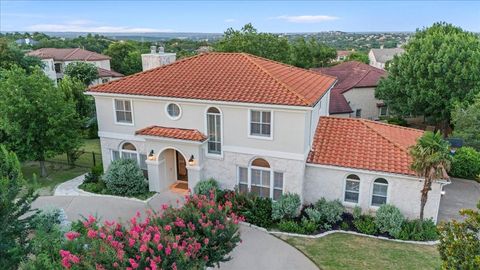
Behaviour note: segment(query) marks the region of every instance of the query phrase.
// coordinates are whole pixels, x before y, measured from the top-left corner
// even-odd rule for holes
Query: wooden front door
[[[188,173],[186,167],[186,161],[182,154],[177,151],[176,152],[176,157],[177,175],[177,180],[184,181],[188,181]]]

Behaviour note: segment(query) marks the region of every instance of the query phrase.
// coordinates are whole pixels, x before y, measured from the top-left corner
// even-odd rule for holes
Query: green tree
[[[427,131],[418,139],[416,144],[410,148],[410,154],[413,160],[411,166],[411,167],[417,174],[419,176],[424,178],[424,184],[421,192],[420,215],[420,219],[423,220],[424,214],[424,208],[427,202],[428,197],[428,193],[431,189],[433,181],[441,179],[449,179],[447,172],[450,168],[451,162],[451,157],[449,151],[449,143],[443,139],[439,132],[434,133],[429,131]]]
[[[457,103],[452,113],[452,121],[454,128],[453,136],[458,137],[464,139],[465,145],[473,147],[480,151],[480,93],[475,99],[473,103],[469,105],[464,103]]]
[[[388,69],[389,76],[381,80],[375,94],[376,98],[381,99],[388,105],[390,110],[401,115],[424,115],[428,121],[441,126],[445,136],[449,129],[451,113],[455,101],[472,101],[475,95],[480,92],[480,39],[474,34],[463,30],[450,24],[442,23],[436,23],[432,26],[422,30],[418,30],[405,47],[405,53],[396,57],[392,60]]]
[[[336,50],[322,43],[318,42],[315,38],[311,38],[307,41],[302,37],[301,37],[294,40],[291,44],[290,50],[291,52],[290,58],[290,63],[295,66],[303,68],[323,67],[328,66],[331,62],[336,56]]]
[[[134,42],[126,42],[119,42],[111,43],[108,48],[103,53],[111,57],[111,65],[112,69],[123,74],[128,75],[136,73],[142,71],[141,59],[139,50],[134,44]]]
[[[31,213],[31,202],[37,197],[33,193],[33,189],[29,189],[25,192],[22,192],[24,181],[21,171],[19,162],[15,154],[6,150],[4,146],[0,144],[0,264],[3,269],[18,269],[19,262],[27,256],[29,249],[28,241],[29,237],[30,221],[36,215],[34,214],[24,218],[24,214]]]
[[[98,79],[98,75],[99,76],[97,67],[93,64],[85,62],[75,62],[67,65],[66,65],[64,73],[66,75],[79,80],[85,85],[87,86],[91,84],[94,80]]]
[[[214,44],[214,50],[222,52],[243,52],[285,63],[289,63],[289,44],[287,39],[270,33],[260,33],[249,23],[242,27],[241,30],[235,30],[232,28],[228,28],[224,33],[224,37]]]
[[[356,61],[364,63],[368,65],[369,63],[369,58],[367,54],[359,52],[353,52],[347,57],[347,61]]]
[[[82,124],[76,112],[74,103],[68,101],[63,92],[56,89],[50,79],[46,77],[40,68],[35,69],[30,76],[20,67],[14,67],[10,70],[0,70],[0,129],[5,133],[7,146],[16,152],[20,159],[39,161],[41,169],[40,175],[44,178],[47,174],[45,163],[46,158],[77,148],[81,141],[81,133],[80,129]]]
[[[38,57],[27,56],[19,49],[13,44],[9,43],[6,38],[0,38],[0,68],[10,69],[12,66],[17,65],[25,69],[30,73],[36,66],[43,67],[42,61]]]
[[[439,225],[440,243],[438,247],[441,259],[442,259],[442,269],[480,269],[480,201],[477,205],[477,210],[469,209],[461,209],[460,214],[466,218],[461,222],[454,220]]]

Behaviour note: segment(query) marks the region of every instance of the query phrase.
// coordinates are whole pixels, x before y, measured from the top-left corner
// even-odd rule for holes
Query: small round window
[[[180,107],[178,105],[174,103],[169,103],[166,108],[168,116],[173,119],[176,119],[180,117],[180,112],[181,114]]]

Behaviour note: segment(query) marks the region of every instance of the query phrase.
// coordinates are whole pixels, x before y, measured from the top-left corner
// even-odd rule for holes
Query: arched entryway
[[[158,160],[160,172],[159,178],[160,186],[172,189],[181,191],[183,190],[187,191],[189,186],[188,183],[188,179],[187,160],[184,154],[179,150],[175,148],[166,148],[159,153]]]

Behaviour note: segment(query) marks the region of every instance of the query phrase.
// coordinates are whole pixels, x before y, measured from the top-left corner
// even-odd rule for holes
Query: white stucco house
[[[110,57],[108,56],[86,50],[79,48],[42,48],[27,53],[27,55],[40,58],[44,64],[44,71],[47,76],[56,83],[63,78],[63,72],[68,64],[76,62],[87,62],[96,66],[99,74],[99,78],[92,82],[92,85],[96,85],[118,79],[124,76],[124,75],[112,70],[110,66]]]
[[[159,192],[173,188],[193,188],[199,180],[214,177],[223,188],[244,190],[275,199],[287,192],[298,193],[305,203],[314,202],[320,198],[339,199],[348,207],[359,205],[366,211],[375,211],[381,204],[390,203],[399,207],[404,214],[412,218],[418,217],[422,182],[409,168],[410,160],[407,150],[423,132],[362,119],[333,117],[328,116],[331,91],[337,81],[334,77],[294,67],[244,53],[205,53],[91,88],[87,93],[95,98],[104,168],[108,168],[111,161],[120,158],[131,158],[136,160],[148,178],[150,190]],[[436,220],[441,196],[443,182],[436,182],[430,192],[425,215]]]
[[[311,69],[314,71],[324,74],[336,77],[338,81],[331,91],[329,110],[329,114],[338,117],[348,117],[363,118],[371,120],[378,120],[384,117],[388,116],[388,109],[383,101],[375,98],[375,90],[381,78],[387,76],[386,71],[357,61],[347,61],[331,67],[319,68]]]
[[[370,65],[377,68],[381,69],[385,69],[385,66],[387,62],[392,60],[393,59],[395,55],[399,55],[404,53],[404,49],[400,48],[383,48],[383,47],[379,49],[371,49],[368,54],[369,60]]]

